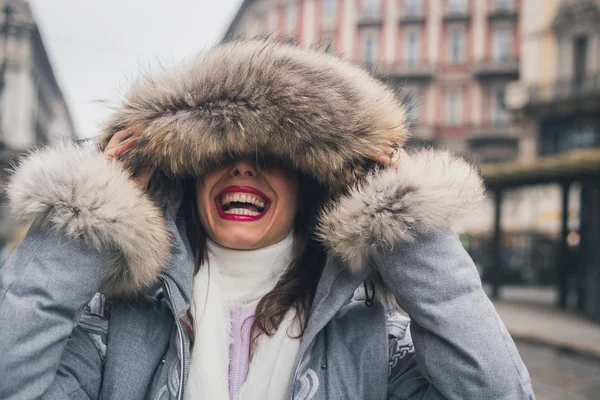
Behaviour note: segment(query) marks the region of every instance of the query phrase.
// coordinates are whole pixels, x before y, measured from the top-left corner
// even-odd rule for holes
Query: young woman
[[[359,68],[316,51],[260,41],[226,43],[180,66],[136,83],[100,142],[101,153],[67,144],[34,152],[19,165],[7,190],[13,214],[23,222],[32,224],[28,235],[0,271],[0,399],[66,398],[163,399],[533,399],[529,376],[508,333],[482,289],[478,272],[449,227],[458,215],[471,212],[483,195],[482,181],[471,165],[444,152],[424,151],[406,155],[400,148],[411,128],[406,106],[390,89]]]

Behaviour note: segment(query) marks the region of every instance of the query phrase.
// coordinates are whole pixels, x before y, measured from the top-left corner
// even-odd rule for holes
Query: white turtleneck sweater
[[[291,233],[281,241],[272,245],[256,250],[234,250],[220,245],[211,240],[207,240],[208,260],[209,268],[214,267],[218,273],[214,276],[223,294],[223,301],[229,305],[244,305],[258,301],[272,289],[288,267],[293,255],[293,234]]]
[[[286,270],[292,258],[293,236],[291,232],[285,239],[273,245],[261,249],[249,251],[232,250],[211,241],[207,241],[208,261],[200,270],[194,279],[194,302],[192,308],[197,326],[196,343],[192,352],[186,399],[209,398],[218,400],[233,399],[249,400],[254,399],[283,399],[286,395],[292,368],[299,345],[299,339],[292,339],[287,335],[296,336],[299,329],[290,311],[273,337],[260,336],[253,358],[249,361],[250,329],[258,301],[272,289]]]

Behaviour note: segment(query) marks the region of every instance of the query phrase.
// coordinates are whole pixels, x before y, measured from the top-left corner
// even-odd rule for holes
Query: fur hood
[[[83,237],[100,250],[110,250],[104,291],[111,295],[120,296],[138,292],[154,282],[170,255],[170,238],[162,213],[128,178],[128,171],[147,166],[157,166],[169,176],[201,176],[214,165],[236,156],[259,154],[276,156],[330,189],[331,199],[321,212],[318,233],[331,253],[342,258],[354,269],[364,268],[372,251],[399,241],[410,242],[419,234],[448,226],[461,214],[472,210],[483,198],[483,185],[476,168],[447,152],[425,151],[404,155],[397,168],[376,171],[364,152],[383,145],[402,145],[411,129],[407,106],[395,92],[365,71],[342,60],[308,49],[262,41],[244,41],[224,44],[177,67],[141,79],[135,84],[105,131],[99,147],[104,147],[116,131],[138,126],[143,132],[138,145],[123,162],[125,167],[108,161],[100,154],[69,145],[35,151],[16,168],[8,188],[9,203],[13,214],[24,223],[45,224],[64,231],[71,237]]]

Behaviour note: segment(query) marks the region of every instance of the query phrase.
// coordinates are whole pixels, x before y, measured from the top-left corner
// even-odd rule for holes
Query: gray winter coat
[[[385,86],[345,62],[307,50],[258,42],[224,45],[182,67],[136,85],[107,132],[130,126],[141,126],[145,132],[140,146],[124,166],[152,163],[171,175],[202,174],[220,155],[258,151],[282,156],[332,190],[331,201],[324,207],[317,231],[329,251],[292,374],[288,399],[534,399],[529,376],[506,329],[482,289],[477,271],[450,226],[457,216],[470,212],[482,198],[482,183],[476,171],[467,163],[444,152],[427,151],[403,156],[398,167],[370,174],[364,163],[364,145],[394,138],[401,141],[407,127],[406,111]],[[0,271],[0,399],[183,399],[189,365],[190,339],[180,321],[190,306],[194,264],[175,193],[161,209],[135,187],[122,165],[109,162],[101,154],[67,144],[33,153],[18,166],[7,191],[14,216],[34,226]],[[405,317],[384,298],[392,297],[411,319]],[[380,273],[382,284],[373,285],[373,271]]]

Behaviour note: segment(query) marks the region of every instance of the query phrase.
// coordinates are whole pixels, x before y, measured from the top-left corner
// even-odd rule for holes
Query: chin
[[[237,250],[253,250],[261,247],[261,241],[262,237],[258,237],[257,234],[244,227],[224,227],[221,229],[215,230],[213,240],[222,246]]]

